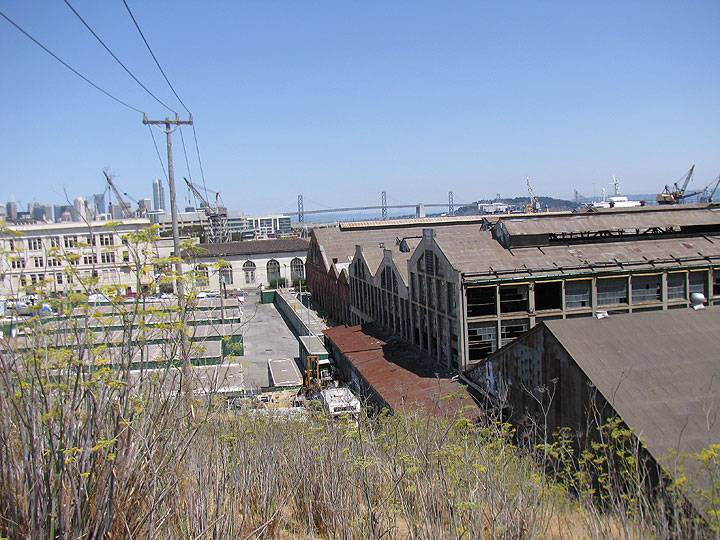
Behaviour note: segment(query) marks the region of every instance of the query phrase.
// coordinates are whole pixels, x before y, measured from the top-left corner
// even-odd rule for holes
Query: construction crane
[[[694,163],[686,174],[673,184],[672,189],[670,186],[666,185],[662,193],[659,193],[656,197],[657,204],[677,204],[687,197],[698,194],[698,192],[689,193],[686,191],[690,181],[694,173],[695,165]]]
[[[525,213],[536,213],[540,211],[540,207],[539,200],[531,185],[529,177],[526,177],[526,181],[529,197],[529,201],[525,208]]]
[[[184,178],[187,185],[190,190],[201,203],[201,207],[204,211],[208,219],[208,228],[207,241],[210,243],[220,243],[232,241],[228,223],[228,216],[226,207],[223,205],[219,192],[204,188],[206,192],[214,193],[215,199],[215,204],[211,205],[201,191],[189,180],[189,179]]]
[[[131,210],[130,204],[125,201],[122,196],[120,192],[117,188],[113,182],[111,174],[107,170],[103,170],[103,174],[104,174],[108,184],[108,186],[117,199],[117,203],[120,207],[123,218],[132,218],[133,214]],[[110,201],[109,206],[110,213],[112,214],[112,205]]]
[[[711,203],[717,190],[720,185],[720,175],[712,181],[702,190],[697,193],[701,195],[699,199],[701,202],[706,202]]]

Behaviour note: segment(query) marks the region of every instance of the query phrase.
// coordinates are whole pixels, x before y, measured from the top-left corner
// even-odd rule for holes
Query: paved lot
[[[235,362],[212,366],[201,366],[193,369],[197,378],[198,391],[221,390],[229,393],[271,386],[267,360],[288,358],[296,360],[299,355],[299,343],[273,304],[261,304],[259,295],[250,292],[245,297],[242,328],[244,347],[244,355],[236,358]]]
[[[251,294],[246,295],[243,308],[244,316],[243,336],[244,344],[244,355],[240,361],[244,372],[246,387],[260,387],[269,385],[269,375],[267,367],[267,359],[273,359],[288,358],[295,359],[299,354],[298,342],[273,304],[261,304],[259,295]]]

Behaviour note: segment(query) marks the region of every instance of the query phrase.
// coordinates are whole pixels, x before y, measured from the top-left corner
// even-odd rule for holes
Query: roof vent
[[[701,293],[695,292],[690,295],[690,300],[691,306],[693,310],[698,310],[705,308],[704,304],[707,302],[705,295]]]

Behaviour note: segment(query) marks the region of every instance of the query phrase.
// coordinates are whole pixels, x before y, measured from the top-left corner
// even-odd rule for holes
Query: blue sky
[[[618,174],[627,193],[653,193],[697,162],[696,185],[704,185],[720,172],[720,61],[720,2],[557,2],[285,1],[201,2],[128,0],[168,75],[196,118],[207,186],[220,190],[228,206],[251,213],[294,209],[297,193],[303,193],[306,207],[377,203],[384,188],[391,203],[442,202],[453,189],[456,201],[525,194],[524,178],[530,175],[539,193],[570,197],[574,189],[591,196]],[[71,197],[103,190],[102,168],[109,165],[123,189],[138,198],[151,196],[151,181],[162,173],[149,135],[138,114],[125,110],[75,77],[0,19],[0,49],[3,59],[0,96],[4,133],[0,147],[0,200],[60,202],[65,188]],[[110,91],[157,118],[166,112],[137,86],[88,33],[62,1],[5,0],[0,9],[71,64]],[[155,93],[179,108],[142,44],[120,0],[71,2],[115,51]],[[187,175],[179,138],[175,138],[176,178]],[[191,158],[193,178],[200,180],[197,162]]]

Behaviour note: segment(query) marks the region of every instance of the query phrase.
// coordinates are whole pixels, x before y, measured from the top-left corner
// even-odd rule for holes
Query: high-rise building
[[[153,181],[153,198],[154,210],[158,211],[161,210],[166,210],[165,205],[165,200],[164,187],[160,178]]]
[[[71,216],[74,207],[67,205],[54,205],[54,220],[57,222],[64,221],[63,216],[66,212]]]
[[[150,212],[152,211],[151,204],[151,202],[149,198],[143,198],[138,201],[138,210],[141,214],[142,215],[146,215]]]
[[[95,209],[96,214],[102,214],[106,213],[105,200],[105,193],[99,194],[93,194],[93,201]]]
[[[31,214],[32,219],[37,221],[48,222],[53,222],[53,217],[52,206],[46,204],[34,202],[30,204],[28,209]]]
[[[8,220],[13,221],[17,220],[17,203],[13,201],[9,201],[6,205],[6,212],[7,218]]]
[[[74,199],[73,206],[74,210],[73,215],[73,221],[86,221],[88,217],[87,211],[86,202],[84,197],[77,197]]]

